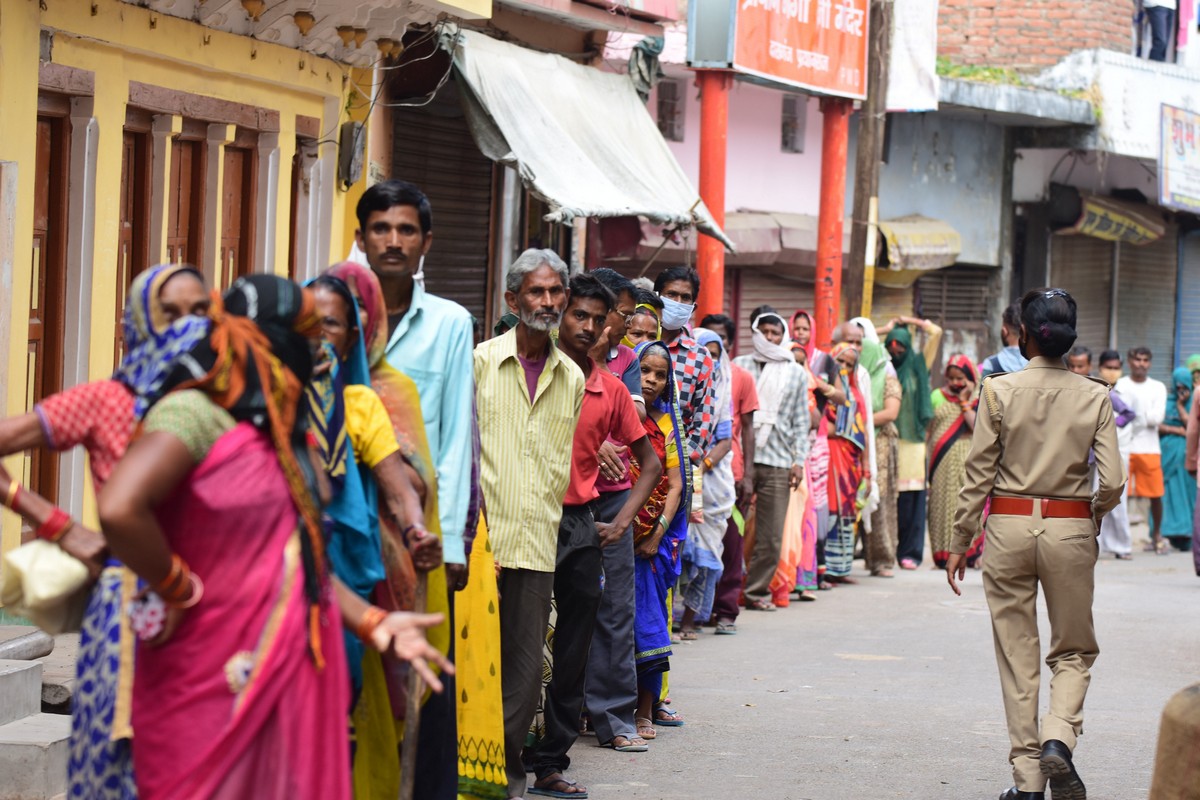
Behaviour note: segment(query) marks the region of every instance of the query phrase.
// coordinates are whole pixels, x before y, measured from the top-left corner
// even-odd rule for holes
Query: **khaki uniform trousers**
[[[1093,622],[1094,566],[1098,555],[1097,530],[1091,519],[1042,519],[1040,505],[1035,500],[1033,516],[990,515],[986,524],[986,549],[983,559],[983,583],[992,620],[995,648],[1011,745],[1010,758],[1016,787],[1024,791],[1043,791],[1046,781],[1039,769],[1041,744],[1054,738],[1074,750],[1078,736],[1082,734],[1083,705],[1090,678],[1089,670],[1099,653]],[[1049,711],[1039,726],[1040,646],[1037,618],[1038,583],[1044,591],[1052,636],[1046,662],[1051,671]]]

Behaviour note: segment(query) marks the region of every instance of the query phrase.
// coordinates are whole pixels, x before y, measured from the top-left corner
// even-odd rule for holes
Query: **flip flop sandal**
[[[685,721],[681,717],[678,712],[665,706],[659,706],[654,711],[655,718],[653,724],[665,727],[681,727],[685,725]],[[665,715],[660,718],[660,714]]]
[[[647,741],[656,739],[656,732],[653,721],[647,718],[635,717],[635,726],[637,730],[637,736],[642,739]]]
[[[776,610],[776,607],[771,603],[761,600],[754,600],[747,604],[747,610],[762,611],[768,611],[772,612]]]
[[[612,749],[618,752],[647,752],[649,749],[644,739],[641,736],[632,738],[624,736],[617,736],[612,740],[599,746]],[[620,740],[624,740],[625,744],[615,744]]]
[[[688,642],[697,641],[699,638],[699,630],[685,630],[680,633],[679,638],[681,642]]]
[[[800,593],[798,597],[798,601],[809,602],[814,602],[818,599],[816,595],[812,592],[807,590]]]
[[[735,623],[731,622],[718,622],[716,626],[715,634],[720,635],[737,635],[737,628]]]
[[[580,792],[574,792],[560,791],[548,788],[543,788],[531,787],[526,790],[526,794],[546,797],[557,798],[564,800],[587,800],[588,796],[587,790]],[[577,786],[576,782],[561,777],[549,783],[552,786],[561,785],[573,788]]]

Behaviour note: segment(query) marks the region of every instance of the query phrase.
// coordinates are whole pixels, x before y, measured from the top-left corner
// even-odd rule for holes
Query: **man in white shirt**
[[[1129,466],[1130,478],[1130,497],[1149,498],[1151,513],[1151,551],[1166,552],[1161,533],[1164,488],[1159,437],[1159,428],[1165,417],[1167,390],[1165,384],[1147,376],[1153,359],[1148,347],[1134,347],[1128,353],[1129,375],[1121,377],[1114,388],[1135,413],[1134,421],[1128,426],[1131,430]]]

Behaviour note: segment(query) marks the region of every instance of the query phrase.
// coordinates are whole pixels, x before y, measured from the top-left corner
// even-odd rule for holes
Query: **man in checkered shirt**
[[[701,466],[713,446],[716,420],[713,378],[714,365],[710,353],[688,334],[686,327],[700,289],[700,279],[695,270],[689,267],[679,266],[664,269],[655,279],[655,289],[665,305],[662,318],[662,339],[672,354],[676,382],[689,454],[691,471]]]

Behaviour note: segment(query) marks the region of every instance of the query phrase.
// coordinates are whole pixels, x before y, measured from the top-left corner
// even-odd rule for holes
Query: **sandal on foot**
[[[1128,553],[1116,553],[1113,557],[1117,560],[1132,560],[1133,558],[1132,554]]]
[[[765,611],[775,612],[776,608],[772,603],[762,600],[752,600],[747,602],[746,606],[746,610]]]
[[[656,739],[656,732],[652,720],[647,718],[635,717],[635,726],[637,730],[637,736],[642,739],[647,741]]]
[[[871,575],[874,577],[883,578],[893,578],[894,574],[893,570],[889,568],[880,568],[872,571]]]
[[[719,621],[716,625],[715,634],[722,635],[737,635],[737,627],[735,622]]]
[[[678,713],[666,706],[659,706],[654,711],[654,724],[665,727],[682,727],[686,723]]]
[[[805,602],[814,602],[817,600],[817,596],[813,592],[808,590],[804,590],[799,593],[798,600]]]
[[[579,786],[576,782],[568,780],[559,773],[553,773],[547,783],[545,787],[532,786],[526,790],[526,794],[531,795],[559,798],[563,800],[587,800],[588,794],[585,788]]]
[[[640,737],[635,737],[631,738],[623,735],[617,735],[610,741],[599,746],[609,748],[619,752],[645,752],[649,749],[645,740]]]
[[[687,629],[681,631],[679,638],[681,642],[688,642],[697,641],[699,637],[699,631],[696,629]]]

